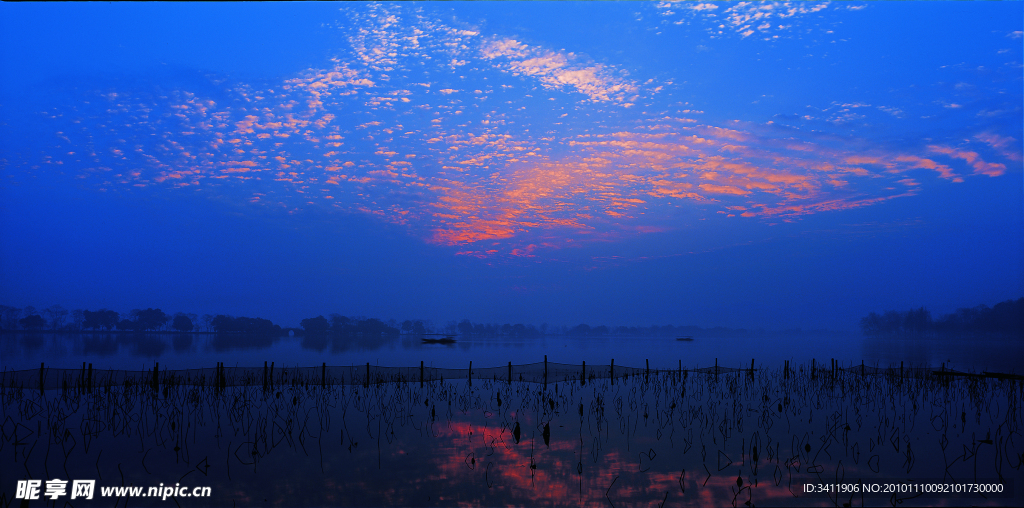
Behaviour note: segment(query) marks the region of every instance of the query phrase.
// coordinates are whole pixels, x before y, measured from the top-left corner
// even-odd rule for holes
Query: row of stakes
[[[93,364],[84,362],[78,380],[78,388],[83,392],[92,392],[94,384]],[[274,362],[264,362],[263,375],[263,390],[274,388]],[[227,386],[224,363],[217,362],[213,386],[222,390]],[[159,386],[159,362],[153,366],[151,384],[155,391]],[[39,373],[39,387],[41,392],[45,392],[45,364],[41,362]],[[366,373],[363,384],[367,388],[371,379],[371,364],[366,362]],[[830,371],[833,380],[836,376],[836,372],[840,369],[838,360],[832,359]],[[321,373],[321,386],[326,387],[327,383],[326,371],[327,367],[323,362]],[[422,387],[425,380],[425,364],[421,360],[419,382]],[[544,385],[548,384],[548,359],[544,355]],[[688,375],[688,371],[683,371],[680,359],[677,374],[680,381]],[[610,378],[613,385],[615,381],[615,366],[613,358],[610,364]],[[786,359],[783,372],[784,379],[788,379],[791,371],[789,363]],[[580,381],[582,385],[586,382],[586,364],[583,360]],[[513,368],[511,360],[508,364],[508,383],[513,382]],[[812,380],[818,370],[816,361],[812,358],[811,373]],[[472,362],[470,360],[467,381],[472,385]],[[752,358],[750,369],[746,371],[752,376],[755,371],[755,360]],[[649,360],[647,359],[644,374],[646,380],[650,373]],[[62,386],[65,391],[69,389],[68,379],[63,379]],[[716,357],[714,374],[718,377],[719,371],[718,360]],[[900,379],[904,374],[904,363],[900,362]],[[865,375],[865,367],[862,360],[860,371],[861,376]],[[947,374],[944,363],[941,371],[935,374]],[[629,374],[623,374],[624,379]]]

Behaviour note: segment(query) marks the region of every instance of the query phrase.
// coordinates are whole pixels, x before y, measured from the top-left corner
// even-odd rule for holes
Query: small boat
[[[679,341],[692,341],[694,340],[692,336],[685,336],[683,337],[677,337],[676,340]]]
[[[456,342],[453,336],[448,336],[439,339],[429,338],[423,338],[422,341],[423,344],[452,344]]]

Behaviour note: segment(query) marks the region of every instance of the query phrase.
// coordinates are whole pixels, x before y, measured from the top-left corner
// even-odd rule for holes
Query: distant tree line
[[[660,337],[697,336],[706,338],[755,336],[764,330],[753,331],[720,327],[706,328],[691,326],[656,325],[648,326],[616,326],[579,324],[574,327],[525,324],[474,323],[467,319],[436,325],[431,320],[384,320],[364,317],[349,317],[335,313],[302,319],[299,328],[283,328],[267,319],[206,314],[201,316],[183,313],[168,314],[158,308],[135,309],[123,314],[109,309],[68,311],[58,304],[39,311],[31,306],[23,308],[0,306],[0,329],[7,330],[78,332],[97,331],[240,333],[274,335],[292,333],[299,335],[336,335],[374,337],[408,335],[443,334],[482,338],[529,338],[551,335],[582,337],[628,336],[637,337]],[[787,331],[799,333],[799,329]]]
[[[211,321],[211,325],[214,331],[219,333],[232,332],[269,334],[279,334],[283,331],[280,326],[273,323],[269,320],[261,318],[235,317],[224,315],[217,315]]]
[[[170,315],[159,309],[135,309],[123,314],[109,309],[69,311],[57,304],[41,311],[31,306],[23,308],[0,305],[0,330],[46,331],[55,332],[115,331],[152,332],[199,332],[280,335],[288,332],[323,333],[360,334],[375,336],[401,334],[394,319],[386,323],[374,318],[350,318],[332,313],[329,320],[321,316],[302,320],[300,329],[286,329],[265,318],[223,315],[203,315],[180,313]],[[417,321],[417,329],[423,329],[425,334],[428,327],[433,328],[430,322]]]
[[[301,320],[300,325],[307,335],[329,334],[336,335],[374,336],[375,337],[400,335],[401,331],[397,328],[395,320],[391,320],[387,323],[375,318],[356,317],[352,318],[334,313],[329,315],[329,319],[321,315],[313,318],[308,318]],[[420,321],[422,329],[427,329]]]
[[[159,309],[134,309],[124,315],[113,310],[101,309],[94,311],[79,309],[70,311],[59,305],[55,305],[40,311],[31,306],[23,308],[0,305],[0,330],[50,331],[58,332],[107,331],[175,331],[180,332],[203,331],[218,331],[213,324],[215,319],[222,316],[205,315],[200,318],[197,314],[177,313],[170,315]]]
[[[873,312],[862,318],[860,325],[864,334],[877,336],[884,335],[909,336],[936,334],[993,333],[1014,334],[1019,337],[1024,336],[1024,297],[1016,300],[1008,300],[1001,302],[990,308],[984,304],[971,308],[961,308],[936,320],[932,318],[930,312],[923,307],[902,312],[891,310],[880,314]]]

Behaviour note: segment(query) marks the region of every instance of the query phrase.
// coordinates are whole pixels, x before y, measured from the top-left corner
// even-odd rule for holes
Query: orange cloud
[[[603,66],[578,63],[572,54],[567,55],[525,44],[513,39],[506,38],[493,40],[481,46],[480,55],[487,60],[497,60],[504,62],[498,67],[516,75],[525,75],[537,78],[543,86],[554,89],[569,87],[588,96],[591,101],[626,103],[628,94],[635,94],[640,87],[631,81],[620,76],[614,71]]]
[[[1007,173],[1007,165],[982,159],[997,157],[1016,169],[1022,157],[1017,138],[989,131],[973,136],[979,151],[935,145],[922,149],[894,150],[869,139],[829,138],[820,133],[735,121],[714,125],[687,117],[704,113],[694,109],[662,111],[638,96],[658,91],[631,80],[624,72],[570,53],[531,45],[509,37],[486,37],[437,22],[426,32],[421,21],[400,18],[389,5],[374,5],[350,37],[354,53],[263,89],[241,85],[227,92],[232,99],[217,102],[182,91],[169,94],[168,105],[145,104],[110,123],[134,129],[138,118],[147,118],[159,142],[118,131],[105,149],[65,146],[49,164],[61,164],[92,150],[98,167],[112,167],[123,185],[222,185],[227,181],[274,187],[274,200],[295,209],[328,199],[331,206],[403,225],[432,243],[465,246],[460,252],[488,255],[491,250],[527,256],[555,246],[607,240],[619,232],[656,232],[664,223],[668,208],[693,207],[730,216],[783,218],[855,208],[922,192],[932,183],[925,176],[958,182],[969,166],[975,174],[996,177]],[[521,77],[531,84],[516,97],[516,85],[407,83],[400,78],[410,68],[407,61],[428,62],[463,76],[466,70],[498,69]],[[524,97],[548,93],[533,100],[555,99],[585,97],[575,108],[550,110],[552,123],[538,129],[537,105]],[[752,26],[733,26],[737,32],[758,31],[767,18],[784,18],[781,8],[742,8]],[[625,120],[606,113],[609,105],[622,106],[636,104]],[[137,98],[107,93],[106,98],[127,109]],[[836,104],[837,108],[865,110],[866,104]],[[55,134],[61,143],[72,145],[65,129]],[[169,119],[148,114],[167,110]]]
[[[700,184],[699,188],[709,193],[716,194],[748,195],[751,192],[736,187],[710,184]]]
[[[1005,173],[1006,168],[1004,164],[998,163],[990,163],[982,160],[976,152],[956,149],[950,147],[934,145],[927,146],[931,151],[944,154],[954,158],[958,158],[964,160],[973,167],[975,174],[983,174],[992,177],[1000,176]]]
[[[984,132],[973,137],[989,145],[999,151],[1004,158],[1019,162],[1023,159],[1021,152],[1016,146],[1017,140],[1011,137],[1006,137],[990,132]]]

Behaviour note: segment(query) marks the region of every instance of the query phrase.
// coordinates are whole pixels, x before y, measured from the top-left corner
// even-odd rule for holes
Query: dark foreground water
[[[45,391],[30,386],[39,372],[6,374],[0,402],[2,423],[0,506],[21,506],[28,480],[41,480],[40,498],[26,506],[54,505],[45,495],[47,479],[67,481],[67,494],[54,497],[58,506],[217,506],[896,506],[1023,505],[1022,381],[1018,380],[932,374],[930,369],[823,368],[794,364],[791,369],[665,371],[589,365],[549,365],[546,384],[542,364],[514,367],[511,383],[505,368],[475,370],[472,380],[462,373],[434,371],[420,384],[415,368],[398,372],[375,369],[368,380],[359,369],[276,370],[265,382],[260,369],[158,373],[155,385],[146,372],[118,377],[96,371],[90,384],[82,371],[46,371]],[[74,480],[95,480],[94,499],[70,499]],[[166,500],[147,496],[150,487],[178,489]],[[209,486],[208,497],[183,496]]]
[[[298,337],[186,334],[0,334],[0,357],[3,363],[0,424],[0,506],[31,506],[497,506],[511,505],[592,506],[903,506],[970,505],[1023,506],[1022,385],[1019,377],[985,377],[984,372],[1020,373],[1021,341],[997,337],[915,340],[871,339],[839,334],[781,334],[742,338],[615,338],[459,339],[454,345],[424,344],[420,338]],[[92,500],[72,496],[82,480],[96,482]]]

